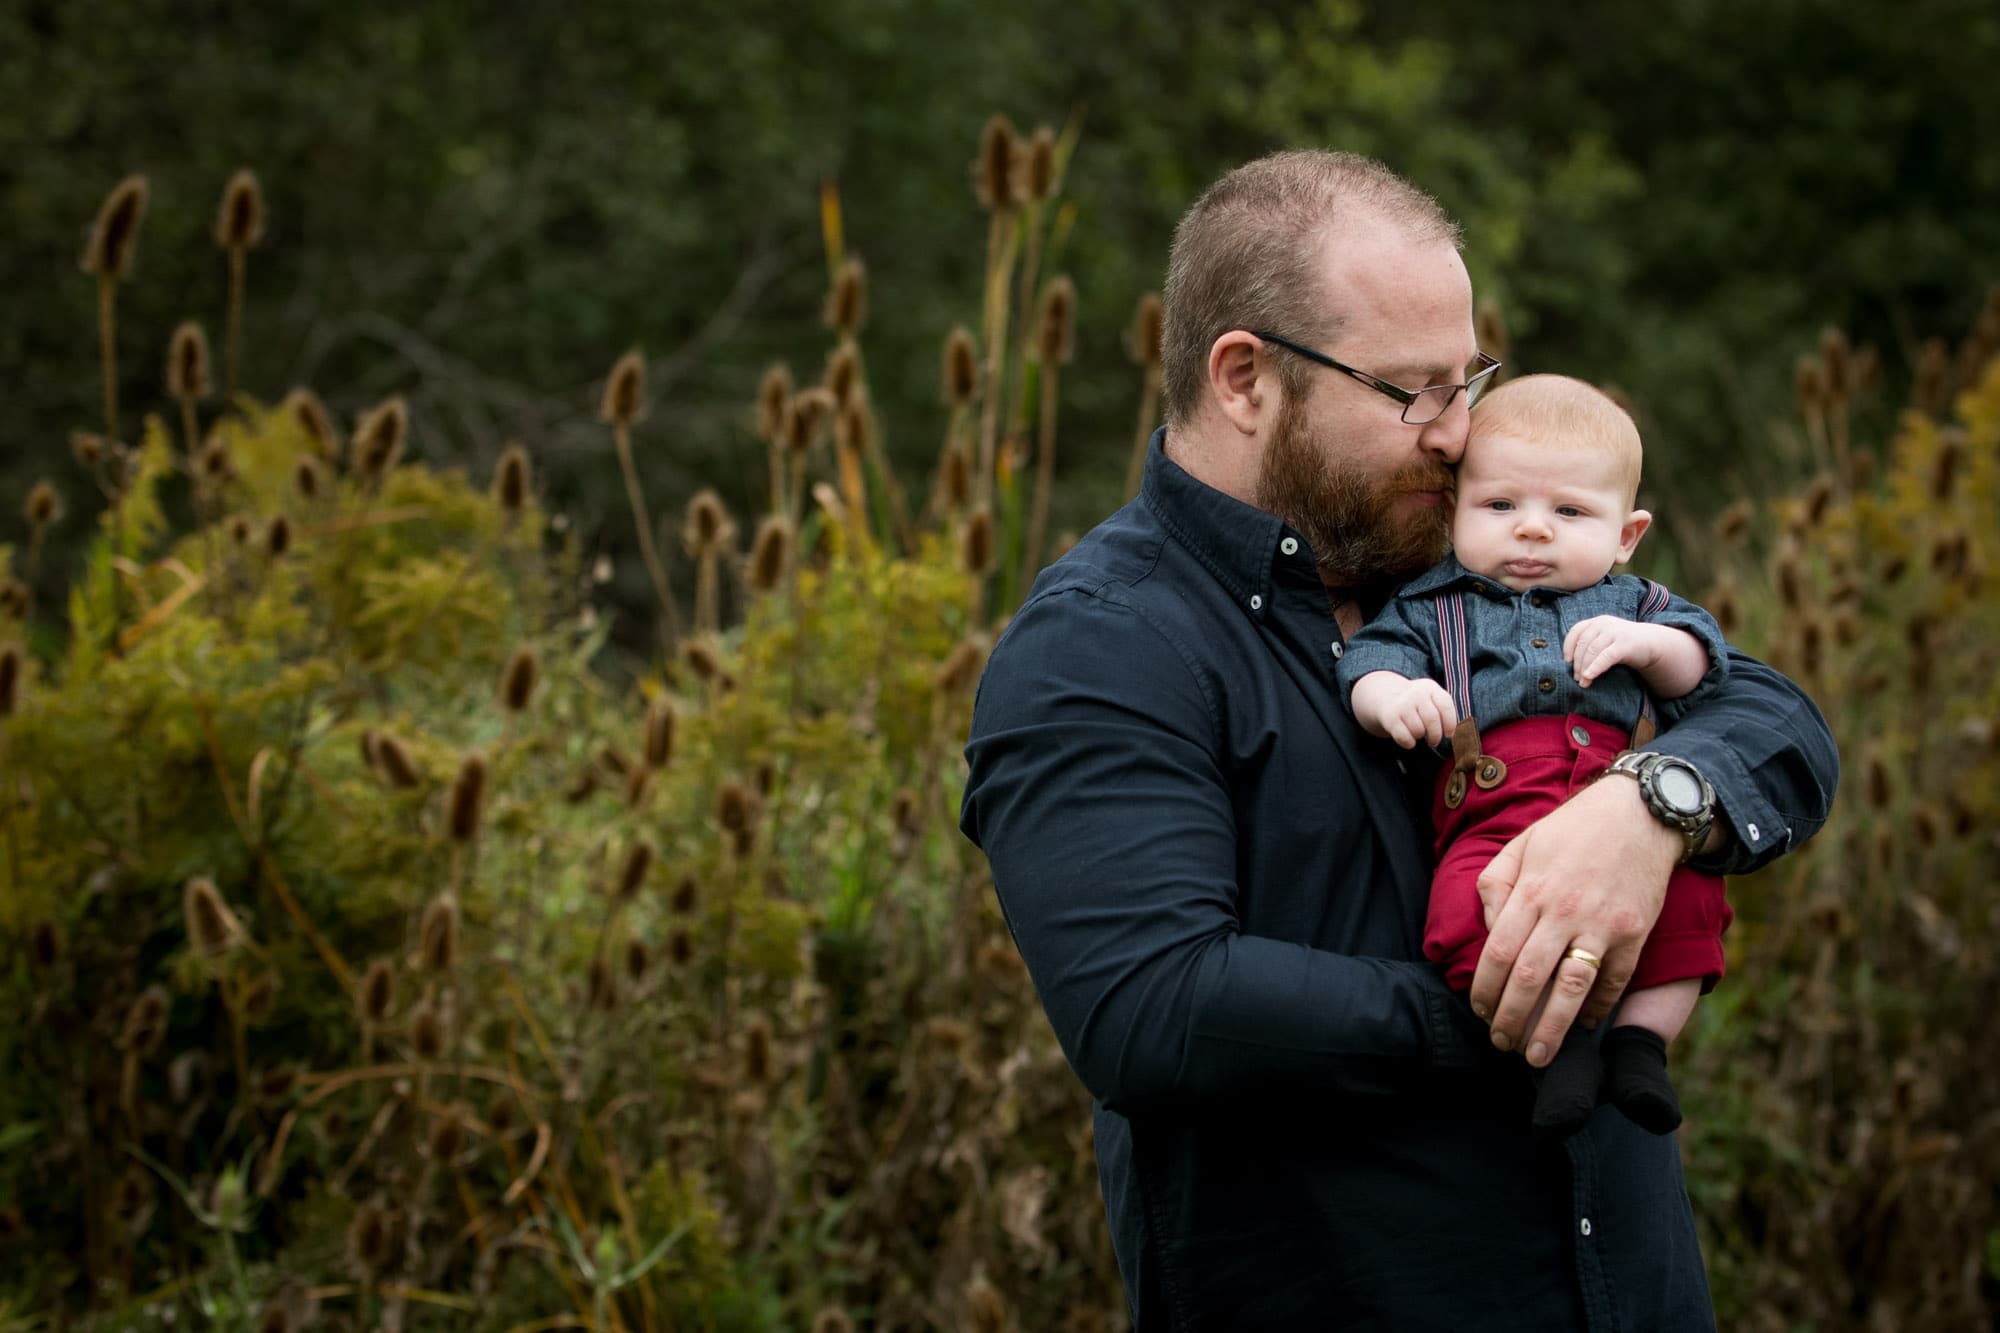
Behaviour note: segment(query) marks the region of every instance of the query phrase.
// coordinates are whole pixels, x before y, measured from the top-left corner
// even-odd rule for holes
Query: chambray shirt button
[[[1331,653],[1334,659],[1338,660],[1342,658],[1344,654],[1344,645],[1337,641],[1330,644]],[[1754,824],[1752,827],[1752,835],[1754,839]]]
[[[1298,543],[1296,539],[1288,536],[1282,539],[1280,546],[1282,552],[1286,555],[1294,555],[1298,549]]]
[[[1590,733],[1580,725],[1572,727],[1570,734],[1572,740],[1580,747],[1588,747],[1590,740]]]
[[[1263,604],[1263,600],[1260,595],[1253,594],[1249,599],[1249,606],[1254,611],[1260,610]]]
[[[1546,693],[1553,692],[1555,686],[1552,678],[1544,677],[1538,683],[1538,688],[1541,692]]]
[[[1531,640],[1531,645],[1538,649],[1547,648],[1547,640],[1540,638],[1536,638]]]
[[[1588,1237],[1592,1235],[1593,1229],[1592,1223],[1590,1219],[1586,1217],[1580,1221],[1580,1231],[1583,1236]]]

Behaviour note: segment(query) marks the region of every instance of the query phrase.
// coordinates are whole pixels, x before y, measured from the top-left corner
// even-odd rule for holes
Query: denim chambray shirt
[[[972,720],[961,827],[987,853],[999,902],[1065,1055],[1092,1096],[1100,1186],[1136,1332],[1225,1329],[1710,1331],[1714,1325],[1675,1137],[1650,1135],[1607,1106],[1563,1146],[1537,1144],[1529,1129],[1532,1085],[1522,1060],[1493,1051],[1484,1027],[1421,954],[1430,876],[1429,775],[1353,723],[1334,672],[1342,637],[1305,540],[1276,517],[1203,485],[1168,458],[1155,435],[1141,493],[1041,575],[990,656]],[[1728,677],[1653,747],[1689,758],[1711,779],[1732,822],[1785,832],[1730,844],[1728,871],[1747,870],[1805,839],[1827,815],[1839,767],[1830,732],[1809,699],[1773,670],[1730,649]]]
[[[1630,732],[1648,698],[1639,673],[1622,665],[1600,675],[1588,688],[1579,685],[1563,654],[1564,639],[1577,623],[1603,615],[1664,625],[1694,634],[1707,652],[1710,668],[1692,692],[1673,700],[1656,699],[1659,726],[1668,726],[1715,693],[1728,674],[1728,651],[1718,626],[1705,610],[1667,592],[1662,586],[1631,575],[1609,575],[1591,587],[1571,591],[1538,587],[1520,593],[1491,578],[1467,570],[1453,554],[1400,588],[1377,615],[1348,641],[1336,672],[1346,693],[1367,673],[1383,669],[1411,679],[1429,678],[1447,685],[1445,655],[1460,636],[1441,625],[1437,598],[1455,595],[1464,609],[1462,650],[1469,665],[1470,713],[1482,729],[1525,718],[1576,714]],[[1779,830],[1759,825],[1752,846]]]

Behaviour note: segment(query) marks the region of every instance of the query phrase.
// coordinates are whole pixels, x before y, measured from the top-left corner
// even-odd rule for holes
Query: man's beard
[[[1442,464],[1418,463],[1388,476],[1371,476],[1325,447],[1309,430],[1298,396],[1287,396],[1266,448],[1255,497],[1257,505],[1280,516],[1305,537],[1325,581],[1343,587],[1397,582],[1436,563],[1448,548],[1450,513],[1449,504],[1397,514],[1397,499],[1408,492],[1426,490],[1451,491],[1453,475]]]

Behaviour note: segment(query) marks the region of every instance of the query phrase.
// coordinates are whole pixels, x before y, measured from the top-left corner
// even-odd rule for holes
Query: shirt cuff
[[[1717,821],[1726,825],[1734,834],[1719,850],[1695,855],[1688,863],[1690,868],[1703,873],[1730,876],[1748,874],[1792,847],[1792,825],[1767,801],[1738,756],[1726,747],[1695,746],[1696,753],[1690,754],[1674,746],[1665,733],[1650,749],[1688,760],[1716,791]]]

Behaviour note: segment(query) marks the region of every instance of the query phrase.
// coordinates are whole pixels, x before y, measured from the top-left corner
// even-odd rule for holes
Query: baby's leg
[[[1603,1044],[1606,1095],[1631,1121],[1655,1133],[1666,1134],[1678,1126],[1682,1118],[1676,1094],[1667,1071],[1666,1044],[1678,1036],[1699,997],[1701,981],[1692,977],[1626,993]]]

